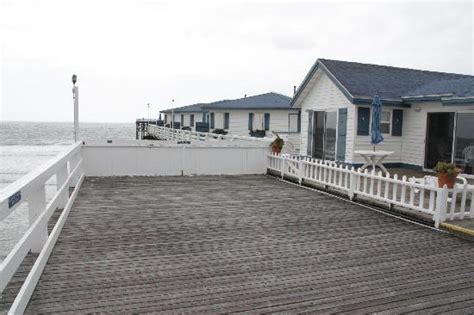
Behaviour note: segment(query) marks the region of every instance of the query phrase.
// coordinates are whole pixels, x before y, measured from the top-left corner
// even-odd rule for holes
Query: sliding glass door
[[[474,171],[474,113],[461,113],[456,113],[455,134],[455,142],[453,156],[453,163],[462,170],[462,173],[467,174],[474,174],[473,169]]]
[[[314,113],[314,117],[313,121],[314,121],[313,144],[313,157],[320,159],[324,159],[324,143],[325,121],[325,112],[323,111],[317,111],[315,112]]]
[[[473,174],[474,166],[474,112],[447,112],[441,113],[428,113],[425,159],[425,168],[429,169],[433,169],[438,161],[452,162],[461,169],[463,174]]]
[[[313,157],[321,159],[335,160],[336,154],[337,126],[337,112],[335,111],[330,112],[320,111],[316,111],[314,114],[313,140]]]
[[[427,137],[425,153],[425,168],[429,169],[433,169],[438,161],[451,162],[452,152],[454,121],[455,112],[446,112],[444,113],[428,113],[427,128]]]

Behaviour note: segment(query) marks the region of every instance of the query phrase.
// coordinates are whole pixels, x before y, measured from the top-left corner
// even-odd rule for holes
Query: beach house
[[[474,164],[474,76],[402,68],[324,59],[318,59],[312,67],[297,90],[291,102],[292,107],[301,110],[301,134],[300,138],[301,154],[321,159],[333,160],[359,166],[363,160],[356,150],[373,150],[370,142],[371,102],[376,94],[380,97],[382,104],[381,130],[385,140],[375,148],[392,152],[385,161],[388,166],[410,168],[420,170],[433,168],[438,161],[446,161],[456,163],[465,174],[473,174]]]
[[[202,122],[205,118],[202,109],[203,104],[199,103],[197,104],[189,105],[175,108],[161,111],[160,113],[163,115],[163,120],[165,125],[171,127],[173,121],[176,127],[189,127],[193,130],[195,130],[196,122]],[[174,121],[172,117],[172,116],[174,116]]]
[[[208,129],[212,132],[219,128],[232,135],[250,136],[272,136],[273,131],[277,133],[288,141],[288,146],[291,146],[290,151],[295,152],[299,151],[300,112],[299,108],[291,107],[291,98],[278,93],[271,92],[268,93],[250,96],[245,95],[243,98],[224,100],[207,103],[202,103],[165,110],[160,112],[164,115],[165,125],[171,123],[171,116],[174,112],[175,122],[179,123],[181,127],[190,127],[195,131],[198,122],[205,122]]]

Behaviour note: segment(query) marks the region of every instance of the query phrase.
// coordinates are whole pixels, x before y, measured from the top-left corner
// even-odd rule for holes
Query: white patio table
[[[377,165],[384,173],[388,173],[388,171],[384,166],[382,163],[384,159],[393,154],[395,152],[391,151],[384,151],[362,150],[358,150],[353,152],[360,155],[365,159],[365,164],[361,167],[361,171],[371,166],[374,170]]]

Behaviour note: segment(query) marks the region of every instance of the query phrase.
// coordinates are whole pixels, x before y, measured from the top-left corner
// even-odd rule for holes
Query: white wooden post
[[[31,196],[28,200],[29,220],[31,226],[46,208],[46,202],[45,185],[40,185],[31,192]],[[42,226],[38,226],[34,233],[35,235],[32,240],[31,251],[34,253],[39,253],[43,247],[46,242],[48,237],[47,222],[45,222]]]
[[[68,177],[68,174],[67,163],[64,163],[64,165],[60,167],[56,175],[56,186],[57,192],[64,185]],[[69,189],[67,188],[68,189],[64,189],[63,193],[58,197],[58,208],[63,209],[64,209],[68,200],[69,194]]]
[[[349,184],[349,189],[348,193],[350,200],[353,200],[356,196],[356,185],[358,178],[355,170],[353,166],[350,171]]]
[[[439,188],[437,192],[437,199],[435,212],[434,216],[435,226],[437,228],[439,228],[439,224],[443,222],[445,220],[446,216],[447,200],[448,194],[448,190],[446,185],[445,184],[443,188]]]
[[[285,159],[280,153],[279,156],[282,162],[281,165],[282,165],[281,172],[281,177],[283,180],[284,176],[286,161]]]
[[[302,180],[304,172],[304,171],[303,167],[304,168],[306,164],[303,163],[303,159],[301,156],[299,159],[299,165],[298,180],[300,181],[298,181],[300,185],[302,184]]]

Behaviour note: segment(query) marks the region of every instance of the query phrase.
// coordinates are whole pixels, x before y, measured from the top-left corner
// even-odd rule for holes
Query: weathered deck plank
[[[263,176],[217,177],[145,177],[89,178],[85,181],[26,312],[92,312],[96,311],[123,312],[310,312],[430,312],[443,311],[462,312],[472,309],[474,301],[474,245],[467,241],[393,218],[335,198],[297,187]]]

